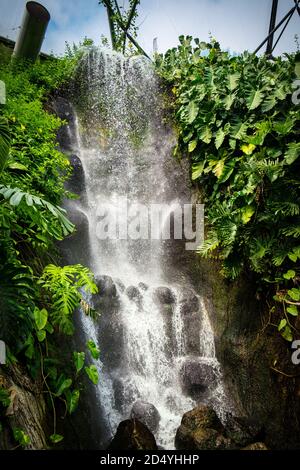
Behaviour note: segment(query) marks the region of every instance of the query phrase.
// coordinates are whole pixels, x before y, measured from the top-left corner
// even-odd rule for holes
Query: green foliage
[[[85,366],[85,371],[87,375],[92,382],[93,384],[97,385],[99,379],[99,375],[97,369],[95,365],[91,365],[86,367]]]
[[[22,429],[18,428],[14,428],[13,431],[14,438],[15,440],[20,446],[25,447],[29,445],[30,443],[30,439],[29,437]]]
[[[87,343],[87,346],[91,354],[92,358],[98,360],[100,356],[100,352],[95,343],[91,340],[90,339]]]
[[[55,444],[56,444],[62,441],[65,438],[61,435],[57,434],[52,434],[49,438],[52,443]]]
[[[38,282],[49,295],[49,301],[51,305],[50,317],[54,325],[58,325],[60,331],[68,335],[74,334],[74,327],[72,317],[73,312],[79,307],[83,297],[83,293],[89,294],[93,294],[97,293],[97,287],[93,281],[93,275],[88,268],[78,265],[60,267],[53,265],[48,265],[44,270],[43,274]]]
[[[10,405],[10,395],[8,391],[2,387],[0,387],[0,404],[4,407],[6,408],[7,407]]]
[[[179,130],[178,147],[183,153],[187,152],[192,164],[192,179],[200,185],[205,194],[206,220],[208,228],[205,244],[198,249],[202,255],[219,259],[222,264],[222,274],[233,280],[246,271],[254,273],[261,288],[276,295],[282,321],[279,330],[286,340],[291,341],[295,332],[295,327],[292,320],[296,315],[297,306],[289,303],[299,301],[299,268],[297,263],[299,255],[300,219],[300,154],[299,133],[300,109],[292,101],[292,83],[295,77],[296,56],[288,55],[271,60],[248,53],[238,56],[230,56],[228,52],[223,52],[215,39],[209,44],[181,36],[179,46],[156,58],[156,65],[159,72],[173,87],[175,114]]]
[[[64,438],[56,433],[56,422],[55,399],[64,402],[67,412],[72,413],[76,410],[80,396],[80,372],[85,364],[85,354],[81,352],[74,365],[66,371],[66,364],[62,365],[57,346],[59,334],[72,334],[74,330],[73,319],[75,312],[89,314],[93,312],[84,296],[97,293],[92,273],[81,265],[60,267],[55,243],[72,234],[76,227],[68,220],[66,212],[59,205],[64,197],[72,197],[63,186],[71,171],[68,159],[58,149],[56,138],[57,132],[63,122],[46,110],[48,96],[64,85],[70,77],[81,51],[77,51],[61,59],[52,58],[41,63],[31,64],[21,62],[10,64],[5,55],[0,55],[0,80],[5,81],[7,93],[6,105],[0,107],[0,328],[1,338],[6,343],[8,356],[24,365],[29,373],[42,387],[41,392],[45,393],[53,410],[53,433],[49,440],[56,444]],[[14,437],[19,445],[26,447],[29,443],[29,437],[20,429],[14,429]],[[0,389],[0,406],[9,406],[9,396],[5,390]]]

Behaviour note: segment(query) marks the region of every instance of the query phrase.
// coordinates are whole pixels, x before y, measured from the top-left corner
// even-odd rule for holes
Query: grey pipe
[[[21,28],[18,38],[16,42],[13,54],[14,57],[20,59],[28,59],[35,62],[41,49],[47,27],[50,20],[50,15],[47,9],[39,3],[30,0],[26,5]]]

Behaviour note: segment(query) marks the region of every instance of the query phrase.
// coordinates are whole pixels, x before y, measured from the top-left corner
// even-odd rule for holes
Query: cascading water
[[[83,315],[82,325],[86,336],[97,343],[101,351],[101,362],[95,360],[100,376],[96,399],[104,417],[106,427],[112,437],[120,421],[129,418],[133,404],[144,401],[146,422],[152,430],[159,445],[167,449],[174,449],[174,437],[183,413],[193,408],[199,401],[211,404],[220,415],[226,409],[220,370],[215,354],[213,334],[203,300],[195,293],[187,276],[175,264],[176,255],[183,257],[184,243],[176,241],[125,238],[112,233],[106,240],[99,236],[99,222],[105,214],[100,210],[108,203],[115,221],[126,211],[131,222],[135,217],[134,209],[137,203],[149,207],[151,203],[168,205],[171,214],[173,205],[189,202],[188,184],[185,170],[171,157],[174,138],[171,128],[165,121],[161,86],[150,62],[140,56],[128,59],[118,54],[98,49],[92,49],[84,55],[78,68],[77,84],[80,98],[77,104],[77,153],[82,163],[85,180],[85,194],[77,201],[71,203],[71,210],[79,213],[88,220],[88,263],[96,275],[100,290],[94,306],[101,311],[100,321],[96,323]],[[154,405],[158,412],[155,423],[147,422],[149,404]]]

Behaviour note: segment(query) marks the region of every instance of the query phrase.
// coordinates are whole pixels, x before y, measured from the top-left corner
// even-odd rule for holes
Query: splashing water
[[[150,62],[140,57],[127,59],[121,55],[99,49],[90,49],[80,62],[77,73],[78,92],[80,99],[77,104],[77,152],[84,168],[86,196],[73,203],[73,209],[82,212],[88,220],[89,265],[96,275],[102,287],[100,294],[101,318],[98,325],[83,315],[83,332],[98,344],[101,351],[101,361],[95,361],[101,378],[96,393],[96,399],[104,414],[107,428],[112,436],[120,421],[129,418],[132,406],[138,400],[153,404],[159,412],[160,420],[155,435],[158,444],[167,449],[174,449],[174,438],[183,414],[196,406],[199,401],[211,404],[220,415],[226,407],[220,369],[215,353],[213,334],[203,300],[194,291],[189,280],[174,265],[174,260],[184,245],[162,240],[98,239],[97,226],[99,219],[99,204],[109,203],[117,218],[124,209],[119,206],[120,197],[127,197],[129,210],[132,203],[148,204],[153,203],[168,204],[171,210],[174,205],[190,201],[186,171],[171,157],[174,138],[172,130],[165,121],[161,85]],[[204,388],[200,382],[191,383],[189,370],[207,375],[207,368],[212,372],[212,380]]]

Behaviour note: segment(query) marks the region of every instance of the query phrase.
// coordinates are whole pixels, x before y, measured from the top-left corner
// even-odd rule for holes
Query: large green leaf
[[[241,75],[238,71],[237,73],[231,74],[228,77],[228,86],[230,91],[232,91],[236,89],[238,85]]]
[[[193,181],[197,179],[202,175],[204,167],[205,162],[203,161],[193,165],[192,168],[192,179]]]
[[[67,404],[67,408],[69,413],[72,414],[77,409],[79,401],[80,395],[80,391],[77,389],[73,390],[67,390],[66,394]]]
[[[288,145],[288,149],[285,153],[284,157],[287,164],[290,165],[295,162],[298,158],[300,154],[300,142],[293,142],[289,144]]]
[[[100,351],[97,347],[93,340],[88,340],[87,345],[88,348],[91,354],[94,359],[98,360],[100,356]]]
[[[252,111],[253,110],[255,109],[262,103],[264,96],[263,92],[260,90],[251,90],[249,94],[246,97],[246,102],[248,110]]]
[[[82,369],[85,361],[85,353],[83,352],[73,352],[73,358],[77,374]]]
[[[86,367],[84,369],[89,378],[93,383],[93,384],[97,385],[99,380],[99,375],[97,369],[95,365],[90,365],[92,366]]]
[[[191,101],[188,105],[187,109],[188,121],[189,124],[192,124],[195,120],[198,114],[199,110],[198,106],[195,101]]]
[[[48,318],[48,313],[46,309],[41,309],[36,308],[34,311],[34,317],[36,325],[38,330],[42,330],[45,328]]]
[[[211,142],[212,138],[212,132],[209,126],[207,126],[203,128],[198,132],[198,135],[199,139],[203,141],[204,143],[208,144]]]
[[[215,138],[215,145],[217,149],[219,149],[223,143],[226,136],[226,133],[223,128],[220,128],[217,132]]]

